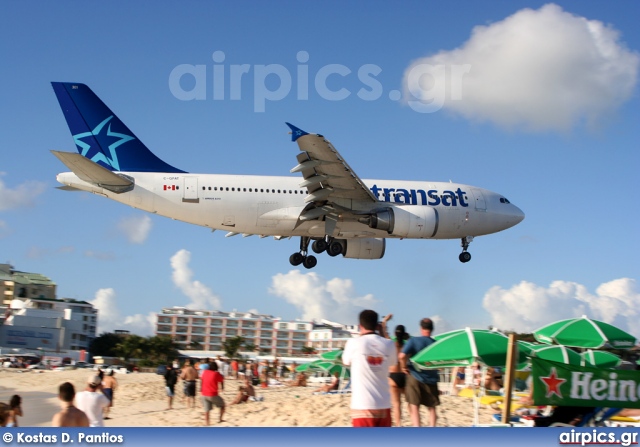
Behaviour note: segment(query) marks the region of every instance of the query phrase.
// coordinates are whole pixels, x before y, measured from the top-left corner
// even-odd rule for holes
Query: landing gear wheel
[[[304,262],[305,258],[301,253],[296,252],[291,255],[289,259],[291,265],[296,266],[300,265]]]
[[[471,254],[467,252],[462,252],[459,256],[459,258],[460,262],[465,263],[470,261],[471,259]]]
[[[328,244],[324,239],[320,239],[313,242],[312,246],[312,250],[316,253],[319,254],[327,250]]]
[[[317,260],[315,256],[311,255],[308,256],[304,258],[303,264],[305,268],[310,269],[316,266],[317,264]]]
[[[342,244],[336,241],[335,241],[328,245],[326,252],[327,251],[328,255],[334,257],[339,255],[342,254],[343,249]]]

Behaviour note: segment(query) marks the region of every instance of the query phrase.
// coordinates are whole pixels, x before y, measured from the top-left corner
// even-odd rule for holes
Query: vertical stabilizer
[[[151,152],[127,127],[85,84],[52,82],[53,88],[61,107],[79,153],[94,162],[112,171],[180,173],[184,172],[164,162]]]

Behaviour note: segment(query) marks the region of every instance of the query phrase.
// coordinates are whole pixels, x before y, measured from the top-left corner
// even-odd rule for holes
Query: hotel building
[[[192,349],[202,351],[224,351],[222,344],[228,337],[243,336],[245,342],[256,346],[256,354],[278,356],[298,356],[302,354],[302,348],[307,345],[308,335],[313,328],[313,323],[304,321],[283,321],[281,318],[248,312],[233,312],[194,310],[181,307],[163,308],[157,316],[156,336],[170,336],[183,349]]]

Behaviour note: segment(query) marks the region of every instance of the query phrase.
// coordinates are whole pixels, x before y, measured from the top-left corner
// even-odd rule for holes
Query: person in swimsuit
[[[114,376],[115,372],[113,370],[109,370],[109,372],[103,377],[102,384],[102,391],[105,396],[109,399],[110,403],[108,407],[104,409],[103,416],[104,414],[104,419],[110,419],[109,414],[110,408],[113,407],[114,392],[118,385],[116,378]]]
[[[392,407],[392,419],[396,427],[401,426],[401,397],[404,393],[406,379],[406,375],[402,370],[398,359],[389,367],[389,383],[391,395]],[[409,338],[409,334],[407,334],[404,325],[396,325],[395,331],[396,360],[404,345],[405,341]],[[391,313],[382,319],[383,333],[387,339],[389,337],[386,328],[387,323],[392,317]]]
[[[69,382],[65,382],[59,386],[59,397],[62,408],[62,410],[54,415],[52,422],[52,427],[89,427],[90,424],[87,415],[73,405],[75,394],[75,387]]]
[[[196,382],[199,377],[198,372],[195,368],[191,359],[189,359],[184,366],[180,375],[180,379],[182,379],[184,384],[183,388],[183,392],[186,400],[186,406],[190,408],[195,408]]]
[[[18,395],[13,395],[10,400],[9,407],[8,415],[6,421],[6,427],[18,427],[18,423],[17,418],[19,416],[23,416],[21,405],[21,397]]]
[[[333,376],[334,376],[329,384],[326,384],[315,390],[314,392],[324,392],[337,391],[339,388],[340,384],[339,373],[335,372]]]

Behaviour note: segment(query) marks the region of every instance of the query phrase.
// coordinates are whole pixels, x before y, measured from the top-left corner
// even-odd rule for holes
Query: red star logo
[[[559,378],[558,377],[555,367],[552,367],[550,375],[547,377],[539,377],[544,383],[547,389],[546,393],[546,397],[548,398],[555,394],[560,398],[564,398],[560,392],[559,387],[568,380]]]

